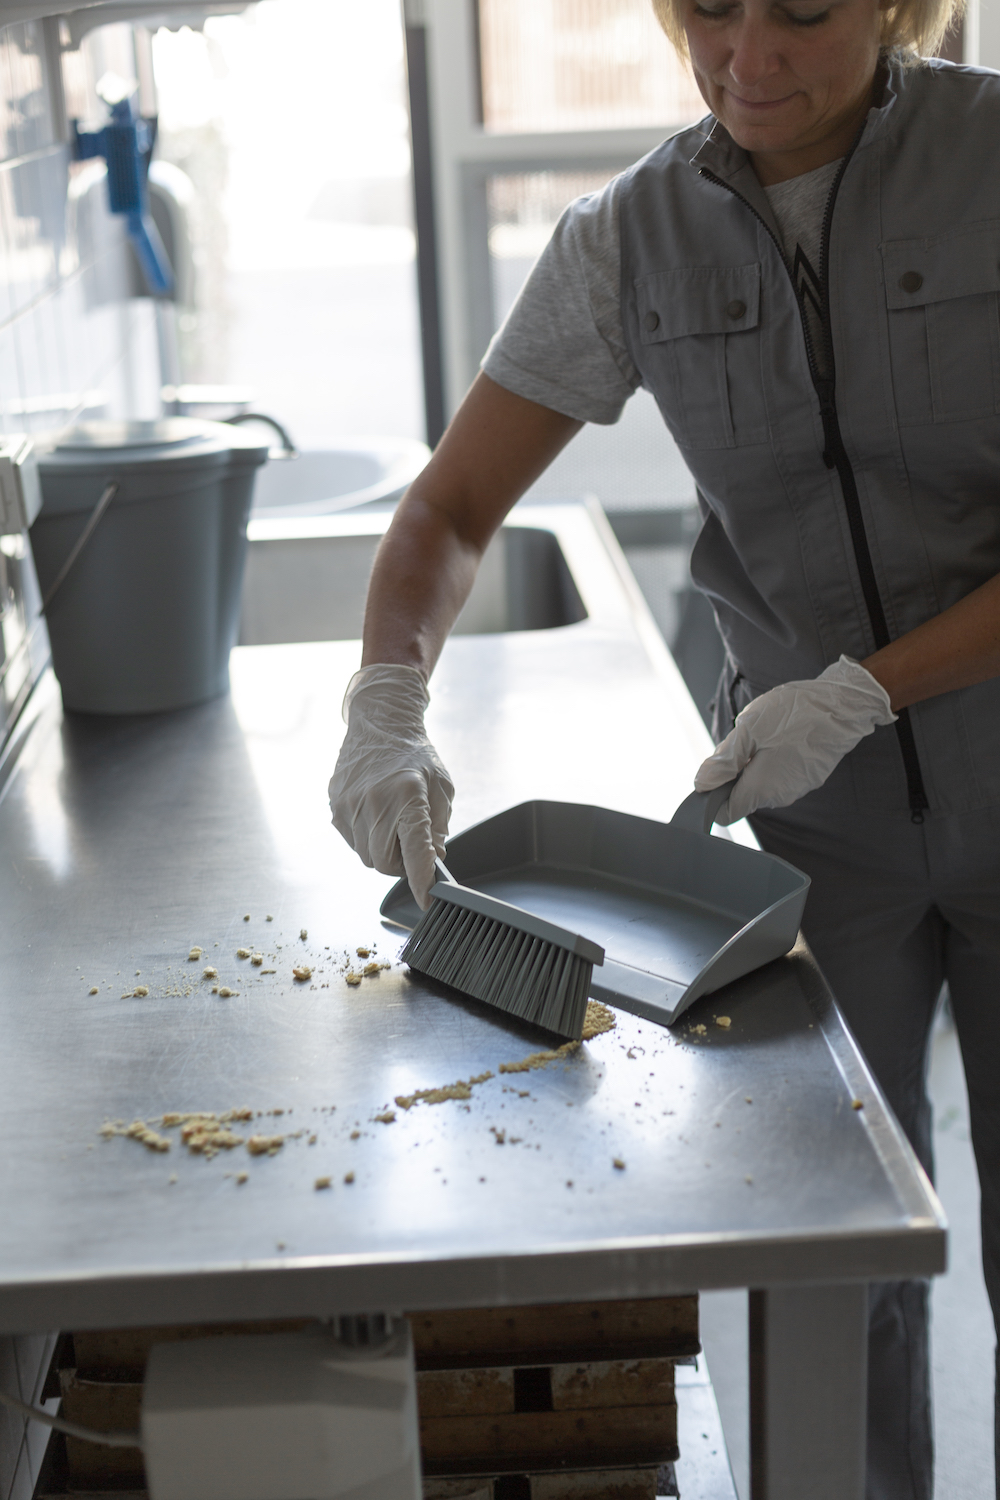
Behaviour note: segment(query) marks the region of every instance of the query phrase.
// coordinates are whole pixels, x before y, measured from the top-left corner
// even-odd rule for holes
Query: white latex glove
[[[703,763],[695,778],[695,789],[703,793],[740,777],[717,821],[726,826],[760,808],[785,807],[822,785],[841,759],[876,727],[896,721],[887,692],[862,665],[843,655],[814,679],[785,683],[756,698],[738,715],[733,730]]]
[[[424,712],[430,700],[423,675],[413,667],[382,663],[362,669],[350,681],[342,710],[349,727],[328,789],[334,825],[367,865],[387,874],[405,874],[418,904],[426,910],[430,903],[429,891],[435,880],[434,859],[443,855],[455,786],[424,730]]]

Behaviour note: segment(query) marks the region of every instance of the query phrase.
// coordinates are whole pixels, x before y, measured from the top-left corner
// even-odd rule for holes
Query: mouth
[[[730,90],[725,90],[729,98],[734,105],[741,110],[751,113],[764,114],[775,111],[790,102],[794,95],[788,95],[774,100],[750,100],[737,95]]]

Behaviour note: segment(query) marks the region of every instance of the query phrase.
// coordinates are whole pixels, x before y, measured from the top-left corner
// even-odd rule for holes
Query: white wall
[[[159,368],[152,303],[125,299],[129,263],[121,224],[106,211],[100,165],[70,163],[63,103],[63,67],[56,23],[30,22],[0,28],[0,431],[59,429],[84,416],[150,416],[158,414]],[[92,84],[109,66],[123,72],[134,58],[131,29],[117,25],[94,34],[82,53],[67,54],[65,74],[73,107],[99,124],[103,113]],[[0,1406],[0,1500],[31,1500],[50,1431]],[[38,1403],[57,1335],[42,1334],[0,1338],[0,1386],[27,1402]]]
[[[70,163],[63,104],[63,69],[56,22],[27,22],[0,28],[0,430],[16,431],[60,428],[84,416],[151,416],[158,414],[159,367],[152,302],[125,299],[129,264],[121,222],[106,212],[101,162]],[[93,34],[82,53],[67,54],[66,78],[73,107],[99,125],[105,112],[93,89],[93,80],[109,67],[136,72],[130,28],[115,26]]]
[[[964,21],[963,53],[965,63],[1000,69],[1000,0],[970,0]]]

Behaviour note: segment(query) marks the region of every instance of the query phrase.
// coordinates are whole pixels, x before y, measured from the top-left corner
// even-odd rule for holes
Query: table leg
[[[862,1283],[751,1290],[749,1301],[750,1347],[751,1500],[864,1500],[865,1482],[868,1288]]]

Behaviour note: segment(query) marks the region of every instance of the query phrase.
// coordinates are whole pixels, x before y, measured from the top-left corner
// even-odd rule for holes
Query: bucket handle
[[[111,481],[105,488],[88,518],[85,525],[61,567],[56,577],[43,598],[41,609],[43,613],[47,613],[53,601],[93,534],[99,522],[120,488],[119,481]]]
[[[678,807],[671,820],[671,826],[679,827],[688,831],[710,834],[714,823],[719,813],[727,803],[731,792],[738,778],[734,779],[706,793],[692,792]]]

